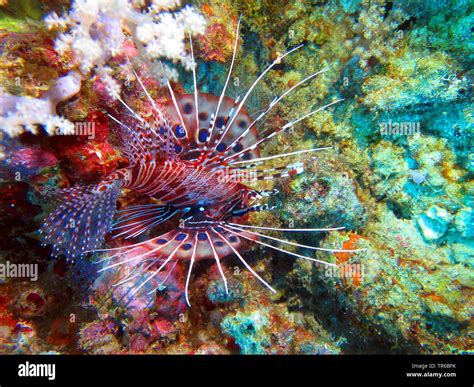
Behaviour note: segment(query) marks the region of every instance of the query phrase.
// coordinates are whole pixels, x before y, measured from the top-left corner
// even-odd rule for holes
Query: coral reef
[[[67,14],[59,16],[54,12],[47,16],[45,21],[49,29],[57,31],[62,31],[55,42],[55,50],[62,55],[72,51],[82,73],[86,74],[93,68],[96,73],[106,85],[108,93],[113,96],[119,93],[121,87],[110,75],[113,70],[108,64],[112,59],[120,55],[127,54],[124,43],[125,39],[131,40],[137,49],[140,59],[146,63],[150,63],[156,59],[162,58],[180,62],[189,69],[193,64],[190,56],[186,53],[185,42],[189,36],[204,33],[205,19],[191,7],[187,6],[177,12],[170,12],[178,7],[180,2],[175,0],[165,1],[151,1],[147,7],[145,2],[140,1],[116,0],[76,0]]]
[[[55,80],[52,87],[39,98],[18,97],[2,91],[0,129],[11,136],[16,136],[25,129],[36,134],[38,124],[42,124],[48,134],[74,134],[74,125],[66,118],[56,115],[56,107],[58,102],[67,100],[79,92],[81,85],[81,76],[89,76],[92,69],[98,87],[103,89],[102,94],[115,100],[121,89],[120,83],[113,77],[114,70],[126,73],[127,63],[120,62],[131,60],[130,56],[140,60],[156,70],[156,77],[175,77],[175,73],[166,64],[159,66],[152,62],[157,59],[168,59],[181,62],[188,69],[194,65],[185,49],[185,41],[191,36],[205,32],[205,18],[190,6],[186,6],[178,12],[169,12],[179,6],[179,1],[155,1],[147,8],[148,12],[143,12],[145,5],[137,2],[106,0],[78,0],[73,2],[71,9],[60,16],[54,11],[45,17],[45,26],[56,34],[60,32],[54,42],[55,58],[49,58],[59,63],[58,54],[76,64],[81,74],[76,71]],[[14,52],[17,48],[13,44],[9,51]],[[21,82],[20,74],[12,75]],[[122,64],[119,70],[117,64]]]
[[[72,97],[79,92],[81,84],[80,75],[75,72],[71,73],[56,80],[53,86],[39,98],[20,97],[6,94],[0,96],[0,102],[1,106],[0,115],[0,129],[7,133],[10,137],[14,137],[26,130],[36,134],[38,125],[42,125],[49,135],[66,135],[75,134],[74,124],[63,117],[57,116],[56,111],[58,103],[65,101]]]

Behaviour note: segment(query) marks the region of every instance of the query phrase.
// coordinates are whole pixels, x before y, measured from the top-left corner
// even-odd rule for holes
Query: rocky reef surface
[[[200,0],[183,7],[179,1],[100,0],[52,1],[0,0],[0,164],[1,214],[0,264],[36,264],[37,279],[0,277],[0,353],[140,353],[223,354],[473,353],[472,331],[474,268],[474,174],[472,99],[473,44],[471,28],[474,18],[472,1],[460,0],[425,1],[421,0],[332,0],[315,2]],[[226,294],[218,269],[210,262],[200,262],[190,287],[194,306],[187,308],[184,297],[185,266],[179,266],[159,293],[127,300],[126,290],[113,292],[114,273],[98,274],[95,257],[70,262],[50,258],[50,247],[40,245],[37,231],[55,199],[55,190],[103,178],[123,163],[106,112],[120,107],[117,97],[121,92],[142,112],[151,111],[135,81],[129,58],[145,64],[150,70],[141,77],[155,100],[165,102],[169,95],[162,79],[170,79],[177,92],[192,92],[188,35],[192,35],[197,61],[197,80],[201,91],[218,95],[226,79],[239,15],[243,16],[241,42],[228,96],[243,94],[268,63],[295,46],[305,44],[278,64],[259,84],[246,105],[253,116],[277,97],[312,73],[327,70],[287,96],[266,119],[262,130],[282,125],[339,97],[341,102],[306,119],[265,145],[263,156],[325,146],[332,149],[293,158],[306,166],[304,174],[260,185],[264,188],[279,188],[279,194],[269,199],[275,210],[252,215],[253,224],[291,228],[344,226],[344,230],[310,234],[286,233],[288,240],[325,248],[366,249],[357,253],[304,251],[292,245],[288,250],[337,264],[327,267],[256,245],[244,255],[256,271],[278,291],[271,294],[231,256],[224,260],[223,269],[229,281]],[[76,123],[95,123],[91,131]],[[283,234],[273,231],[267,235],[282,239]],[[115,239],[108,246],[129,242]]]

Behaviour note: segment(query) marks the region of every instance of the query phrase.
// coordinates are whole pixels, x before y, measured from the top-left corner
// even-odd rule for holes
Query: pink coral
[[[14,167],[20,166],[25,167],[29,170],[38,170],[44,168],[51,167],[57,164],[58,161],[54,154],[48,151],[43,150],[38,146],[31,146],[22,148],[14,152],[11,158],[10,165]]]

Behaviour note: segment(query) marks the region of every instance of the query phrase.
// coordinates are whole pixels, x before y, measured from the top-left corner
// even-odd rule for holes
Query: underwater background
[[[185,354],[465,354],[473,351],[474,163],[472,101],[474,4],[466,0],[419,0],[249,1],[221,0],[184,3],[174,0],[59,0],[0,0],[0,99],[1,177],[0,302],[0,353],[77,353],[100,354],[133,353]],[[184,270],[173,277],[151,307],[139,297],[127,305],[111,289],[114,275],[99,275],[93,257],[71,261],[50,258],[51,247],[41,245],[37,233],[52,202],[50,192],[79,183],[91,183],[113,171],[123,161],[114,143],[106,112],[117,103],[113,93],[131,89],[129,74],[122,64],[127,56],[137,56],[151,67],[146,83],[156,99],[168,97],[162,78],[169,77],[177,91],[192,93],[193,80],[187,50],[187,32],[193,35],[197,60],[197,81],[201,92],[220,95],[232,57],[237,21],[242,14],[240,45],[228,96],[243,94],[269,63],[298,44],[305,44],[272,69],[256,88],[246,107],[254,117],[275,98],[310,74],[323,69],[329,69],[290,94],[265,121],[265,128],[280,126],[339,97],[345,100],[297,124],[292,131],[265,144],[263,156],[331,145],[331,150],[295,157],[307,167],[303,174],[265,185],[280,189],[280,194],[269,199],[277,209],[253,214],[254,223],[273,227],[310,228],[345,226],[345,230],[307,235],[293,233],[289,239],[326,248],[367,249],[356,253],[315,253],[312,257],[338,264],[329,268],[256,246],[243,253],[256,271],[279,291],[272,295],[231,256],[222,262],[231,290],[226,294],[218,271],[211,263],[199,262],[191,284],[193,307],[187,307],[183,295]],[[38,278],[19,278],[4,271],[9,264],[36,264]],[[77,122],[94,122],[94,132],[70,133]],[[164,66],[152,66],[160,58]]]

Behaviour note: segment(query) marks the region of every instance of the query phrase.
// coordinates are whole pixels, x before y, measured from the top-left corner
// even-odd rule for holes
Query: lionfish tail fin
[[[121,181],[103,182],[96,185],[90,185],[78,186],[61,190],[63,198],[59,204],[47,217],[39,232],[43,243],[52,245],[52,254],[55,258],[60,255],[65,255],[67,259],[73,259],[99,247],[112,226],[116,210],[116,203],[121,190]]]

